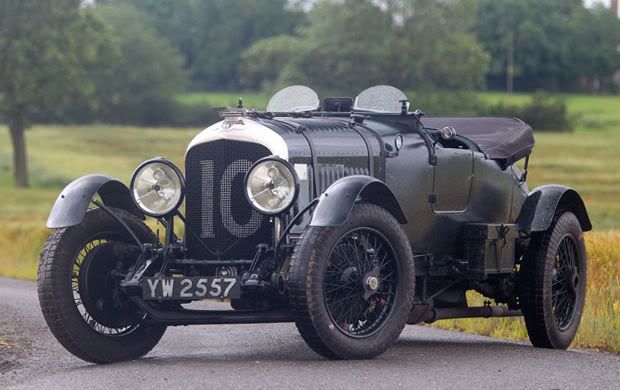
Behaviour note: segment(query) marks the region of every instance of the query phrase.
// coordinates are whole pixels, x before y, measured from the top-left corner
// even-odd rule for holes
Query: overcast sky
[[[595,3],[602,3],[607,6],[610,6],[610,0],[585,0],[586,5],[590,6],[591,5]]]

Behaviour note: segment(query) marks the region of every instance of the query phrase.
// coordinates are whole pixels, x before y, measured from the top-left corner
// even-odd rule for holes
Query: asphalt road
[[[0,278],[0,339],[9,340],[10,347],[0,345],[0,388],[37,388],[41,389],[94,388],[233,388],[256,389],[279,388],[441,388],[502,388],[578,389],[589,388],[620,388],[620,356],[590,351],[554,351],[535,349],[528,345],[416,326],[408,326],[398,341],[387,353],[372,361],[328,361],[313,353],[304,343],[292,324],[211,326],[170,328],[158,346],[146,357],[137,361],[100,366],[85,363],[72,356],[59,345],[46,327],[38,306],[35,283]]]

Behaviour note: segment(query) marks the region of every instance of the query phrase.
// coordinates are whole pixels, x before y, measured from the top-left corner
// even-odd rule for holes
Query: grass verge
[[[589,261],[587,298],[583,316],[577,336],[571,347],[576,348],[591,348],[620,353],[620,231],[603,233],[590,233],[586,235],[586,239]],[[471,319],[447,320],[439,321],[431,326],[449,330],[455,330],[501,338],[516,340],[528,340],[524,322],[521,317],[515,318]],[[483,298],[475,293],[469,293],[468,300],[471,304],[477,305],[482,304]]]

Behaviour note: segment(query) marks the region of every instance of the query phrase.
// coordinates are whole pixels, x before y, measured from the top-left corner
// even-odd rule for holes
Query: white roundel
[[[234,123],[227,127],[223,127],[224,121],[218,122],[207,128],[194,137],[188,146],[186,153],[192,148],[197,145],[218,140],[229,140],[254,143],[265,146],[274,155],[286,160],[289,158],[288,146],[282,137],[275,131],[251,119],[243,118],[242,123]]]

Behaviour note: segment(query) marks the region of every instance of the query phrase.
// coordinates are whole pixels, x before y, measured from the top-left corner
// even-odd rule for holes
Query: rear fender
[[[400,224],[406,224],[407,220],[398,201],[393,193],[384,182],[369,176],[356,175],[343,178],[333,183],[321,196],[318,204],[313,213],[310,225],[319,227],[336,226],[344,224],[347,220],[356,201],[364,201],[374,204],[387,210],[397,219]]]
[[[588,231],[592,230],[592,225],[590,220],[583,199],[574,189],[560,185],[546,185],[537,188],[532,191],[527,198],[523,206],[520,214],[516,222],[519,226],[519,230],[531,233],[546,231],[550,227],[557,210],[561,209],[573,212],[579,221],[583,231]]]
[[[52,209],[47,222],[47,228],[62,228],[77,225],[82,221],[86,213],[90,203],[94,196],[98,194],[103,202],[106,206],[126,210],[144,220],[144,215],[133,202],[128,188],[120,181],[112,177],[104,175],[88,175],[77,179],[65,187],[57,199]]]

